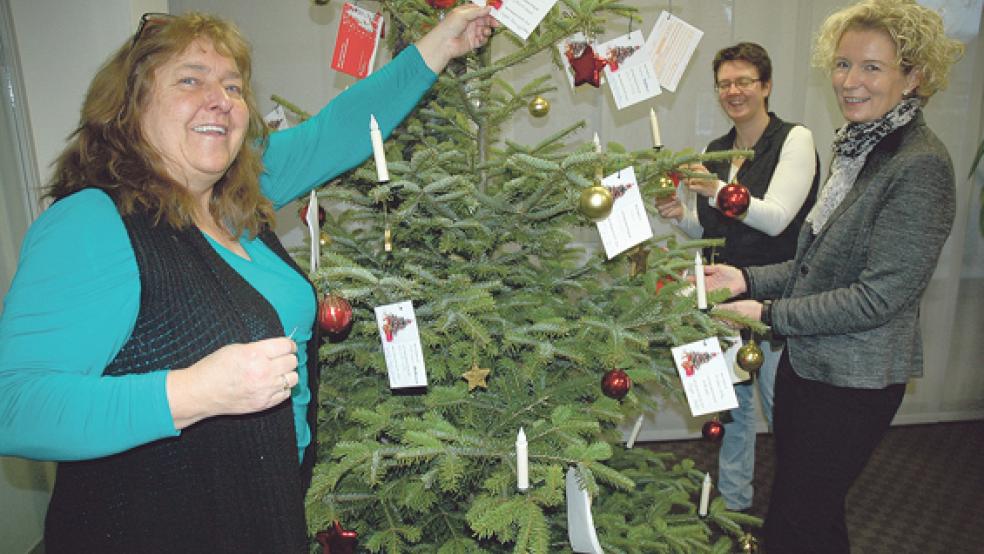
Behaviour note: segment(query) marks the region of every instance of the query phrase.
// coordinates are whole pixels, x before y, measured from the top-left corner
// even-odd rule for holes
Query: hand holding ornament
[[[708,265],[704,267],[705,283],[708,291],[712,291],[720,289],[728,289],[732,297],[747,292],[747,284],[741,271],[737,268],[732,266],[721,264]],[[693,281],[693,276],[689,278]]]
[[[486,44],[491,36],[493,28],[498,27],[499,23],[489,15],[492,8],[469,3],[449,11],[437,25],[416,43],[417,48],[428,67],[436,73],[442,72],[450,60],[461,56]]]
[[[693,173],[700,173],[709,175],[705,179],[697,176],[685,178],[683,180],[687,187],[701,196],[712,197],[716,195],[719,187],[720,182],[706,167],[699,163],[686,165],[687,170]]]
[[[763,306],[761,302],[753,300],[741,300],[737,301],[719,304],[715,308],[716,310],[732,312],[756,321],[760,320]]]
[[[244,414],[258,412],[276,405],[288,399],[291,389],[298,383],[296,343],[288,337],[278,337],[242,344],[231,344],[220,348],[187,368],[168,371],[166,379],[166,392],[175,427],[181,429],[203,419],[218,415]]]
[[[682,219],[684,210],[682,204],[678,198],[672,197],[673,198],[657,199],[656,204],[657,211],[661,217],[678,221]]]

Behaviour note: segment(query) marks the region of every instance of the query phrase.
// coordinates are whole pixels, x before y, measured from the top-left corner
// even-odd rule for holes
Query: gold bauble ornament
[[[328,247],[332,243],[332,239],[330,235],[326,232],[322,230],[319,236],[319,243],[321,247]]]
[[[611,192],[605,187],[596,185],[583,190],[580,196],[579,203],[579,211],[586,217],[595,222],[603,220],[609,216],[612,210],[613,204],[613,198]]]
[[[546,116],[550,109],[550,103],[544,98],[538,95],[529,102],[528,107],[530,114],[538,118]]]
[[[739,367],[750,374],[755,374],[760,368],[764,361],[764,354],[760,347],[753,341],[750,341],[739,348],[736,358]]]

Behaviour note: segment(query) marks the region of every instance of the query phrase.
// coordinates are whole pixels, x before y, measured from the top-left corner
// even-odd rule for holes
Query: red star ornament
[[[587,82],[596,88],[600,88],[601,71],[607,64],[606,60],[596,56],[593,49],[590,45],[586,45],[579,56],[574,56],[573,51],[568,48],[566,55],[574,73],[574,87],[579,86]]]
[[[358,535],[356,531],[352,530],[347,530],[342,527],[339,521],[334,521],[329,529],[321,531],[316,534],[316,539],[322,547],[322,554],[353,554],[356,548]]]

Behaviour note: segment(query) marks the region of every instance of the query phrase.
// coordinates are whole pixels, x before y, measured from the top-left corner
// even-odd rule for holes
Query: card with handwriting
[[[659,95],[661,91],[654,64],[651,59],[646,57],[642,51],[645,42],[642,33],[638,30],[598,45],[597,50],[606,61],[605,76],[618,110]]]
[[[637,182],[633,167],[629,166],[603,179],[601,184],[611,192],[613,199],[613,206],[610,216],[596,223],[608,260],[630,248],[653,237],[653,232]]]
[[[558,0],[471,0],[476,4],[484,6],[488,5],[493,7],[491,15],[507,28],[525,41],[544,18],[551,8],[556,4]]]
[[[710,413],[733,409],[738,406],[730,373],[717,337],[712,337],[670,349],[680,377],[691,412],[694,417]]]
[[[390,388],[423,387],[427,386],[427,378],[419,333],[413,306],[409,300],[397,303],[375,307],[374,309],[388,373]]]
[[[675,91],[684,71],[693,55],[698,44],[704,32],[668,12],[664,11],[658,16],[657,21],[645,43],[643,56],[648,57],[655,68],[657,77],[661,85],[671,91]]]
[[[336,40],[331,66],[335,70],[348,74],[360,79],[365,77],[372,72],[380,38],[383,31],[384,24],[382,15],[349,3],[344,3],[342,9],[342,15]]]

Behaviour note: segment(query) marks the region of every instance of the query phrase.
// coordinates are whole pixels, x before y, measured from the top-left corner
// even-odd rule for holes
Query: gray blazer
[[[755,299],[775,299],[772,310],[773,330],[787,337],[787,346],[792,366],[801,377],[843,387],[880,388],[922,375],[922,345],[919,323],[919,306],[953,222],[955,209],[955,184],[952,163],[944,145],[925,124],[921,111],[912,121],[885,137],[870,153],[852,189],[815,237],[809,222],[800,231],[795,258],[785,263],[748,268],[749,296]]]

